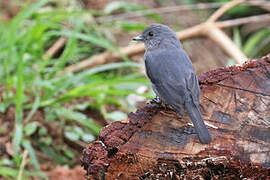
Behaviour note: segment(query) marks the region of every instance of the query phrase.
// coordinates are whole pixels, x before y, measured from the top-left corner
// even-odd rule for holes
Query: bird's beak
[[[134,41],[144,41],[144,39],[142,35],[140,35],[138,36],[133,38]]]

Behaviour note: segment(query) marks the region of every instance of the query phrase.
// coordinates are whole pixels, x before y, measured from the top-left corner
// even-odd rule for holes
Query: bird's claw
[[[158,105],[162,104],[162,103],[161,99],[157,96],[154,98],[149,102],[153,103],[160,104]]]

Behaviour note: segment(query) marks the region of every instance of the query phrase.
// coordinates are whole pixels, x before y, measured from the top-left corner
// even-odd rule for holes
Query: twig
[[[214,22],[226,12],[233,7],[244,2],[245,1],[247,0],[235,0],[233,1],[232,1],[228,3],[227,3],[219,9],[216,11],[208,18],[207,22]]]
[[[24,150],[23,157],[20,167],[18,175],[17,180],[21,180],[22,178],[24,168],[26,163],[26,159],[28,155],[28,151],[26,150]]]
[[[56,53],[63,47],[67,40],[67,37],[62,37],[58,39],[47,51],[43,56],[44,61],[45,60],[51,57]]]
[[[243,53],[234,43],[227,35],[213,24],[207,24],[213,27],[211,27],[207,28],[208,30],[207,34],[209,38],[216,42],[219,46],[220,45],[223,50],[230,56],[239,64],[243,64],[247,59],[247,58]]]
[[[240,64],[244,63],[247,58],[244,54],[234,43],[227,35],[216,26],[216,21],[226,12],[230,9],[246,1],[247,0],[234,0],[230,2],[229,2],[220,8],[212,14],[204,24],[208,27],[204,28],[208,30],[204,31],[205,35],[212,39],[214,41],[220,46],[221,46],[224,51],[233,58],[239,64]]]
[[[270,4],[269,0],[268,1],[268,2],[263,3],[265,4],[257,4],[258,1],[249,1],[250,5],[256,6],[260,6],[259,7],[268,11],[270,11]]]
[[[269,22],[270,20],[270,13],[268,14],[252,16],[243,18],[233,19],[235,20],[229,20],[218,22],[215,23],[216,26],[220,28],[224,28],[236,26],[249,23],[254,23],[265,22]]]

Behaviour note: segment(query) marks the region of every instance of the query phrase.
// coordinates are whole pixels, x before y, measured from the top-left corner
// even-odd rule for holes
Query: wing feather
[[[196,75],[194,71],[193,67],[189,58],[183,50],[175,49],[167,51],[159,51],[147,52],[145,56],[145,61],[146,73],[152,84],[154,84],[156,91],[158,91],[158,95],[168,103],[178,109],[179,104],[184,104],[184,101],[186,93],[189,92],[195,104],[199,104],[199,99],[200,91]]]

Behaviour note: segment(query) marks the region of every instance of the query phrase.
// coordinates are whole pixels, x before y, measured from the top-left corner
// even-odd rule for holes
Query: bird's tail
[[[185,106],[189,116],[192,121],[196,131],[198,134],[200,142],[206,144],[211,142],[211,136],[208,131],[205,125],[200,112],[197,105],[191,100],[185,102]]]

